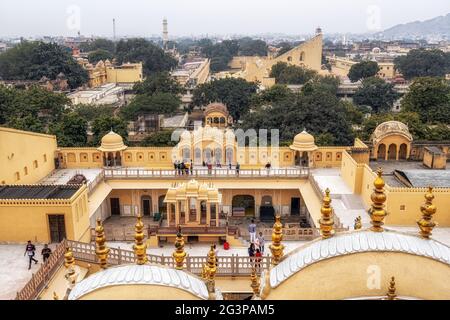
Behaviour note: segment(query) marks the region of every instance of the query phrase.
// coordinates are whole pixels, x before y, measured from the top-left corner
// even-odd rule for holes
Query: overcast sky
[[[162,33],[162,17],[167,17],[169,24],[169,34],[178,36],[189,35],[282,33],[289,34],[305,34],[312,33],[316,26],[321,26],[325,33],[362,33],[386,29],[396,24],[428,19],[450,13],[450,0],[294,0],[0,0],[0,36],[76,35],[79,28],[82,35],[112,36],[112,18],[116,19],[118,35],[148,36]]]

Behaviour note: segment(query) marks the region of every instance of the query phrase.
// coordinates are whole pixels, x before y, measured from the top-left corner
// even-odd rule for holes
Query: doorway
[[[291,215],[296,215],[296,216],[300,215],[300,198],[291,198]]]
[[[59,243],[64,239],[66,238],[65,222],[64,215],[49,215],[48,218],[49,223],[50,235],[51,243]]]
[[[142,212],[144,216],[150,216],[151,214],[151,208],[152,206],[151,201],[151,197],[149,196],[142,196]]]
[[[120,216],[120,199],[118,198],[110,198],[111,211],[111,215],[114,216]]]

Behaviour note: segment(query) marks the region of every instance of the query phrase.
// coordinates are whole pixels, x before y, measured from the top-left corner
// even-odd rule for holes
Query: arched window
[[[182,153],[182,157],[184,162],[189,162],[191,159],[191,153],[190,148],[185,147],[184,149],[183,147]]]
[[[305,52],[301,52],[300,56],[300,60],[301,62],[305,61]]]
[[[229,147],[226,150],[226,159],[227,163],[231,163],[233,162],[234,154],[233,148]]]
[[[215,158],[216,162],[217,162],[221,163],[222,161],[222,149],[220,148],[216,148],[215,151]]]

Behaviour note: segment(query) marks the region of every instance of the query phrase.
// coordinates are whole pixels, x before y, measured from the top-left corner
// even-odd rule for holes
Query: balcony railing
[[[205,169],[194,169],[188,173],[180,174],[175,170],[153,169],[128,169],[130,168],[118,169],[104,169],[104,175],[106,179],[150,179],[155,178],[180,179],[203,178],[237,178],[241,179],[248,178],[258,179],[275,178],[308,178],[310,173],[309,168],[288,168],[266,169],[243,169],[238,171],[235,169],[220,169],[216,168],[211,170]]]

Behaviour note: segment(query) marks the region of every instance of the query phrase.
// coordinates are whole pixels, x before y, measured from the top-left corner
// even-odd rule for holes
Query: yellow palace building
[[[189,241],[208,242],[214,239],[236,243],[238,230],[243,236],[250,217],[260,221],[262,230],[269,237],[271,233],[270,224],[277,213],[291,225],[292,239],[317,238],[321,202],[325,189],[329,188],[336,205],[336,228],[347,230],[353,227],[355,219],[361,216],[363,225],[369,225],[367,210],[370,206],[372,187],[378,166],[383,168],[388,198],[386,224],[407,227],[416,225],[417,211],[429,186],[434,187],[435,204],[440,209],[436,215],[440,227],[450,227],[450,171],[445,169],[449,146],[425,146],[420,142],[414,142],[406,126],[398,122],[386,122],[376,129],[371,140],[365,143],[357,139],[353,146],[317,147],[313,136],[306,132],[299,133],[288,147],[263,147],[241,146],[237,132],[207,125],[194,131],[185,131],[178,136],[179,142],[175,148],[127,147],[120,136],[112,131],[104,136],[98,148],[58,148],[55,136],[44,135],[0,127],[0,241],[21,243],[30,240],[41,243],[58,242],[65,238],[76,241],[90,242],[97,219],[111,224],[110,240],[131,240],[132,234],[114,226],[142,213],[151,245],[157,246],[159,242],[174,242],[178,224],[189,228]],[[176,162],[184,162],[188,170],[173,170]]]

